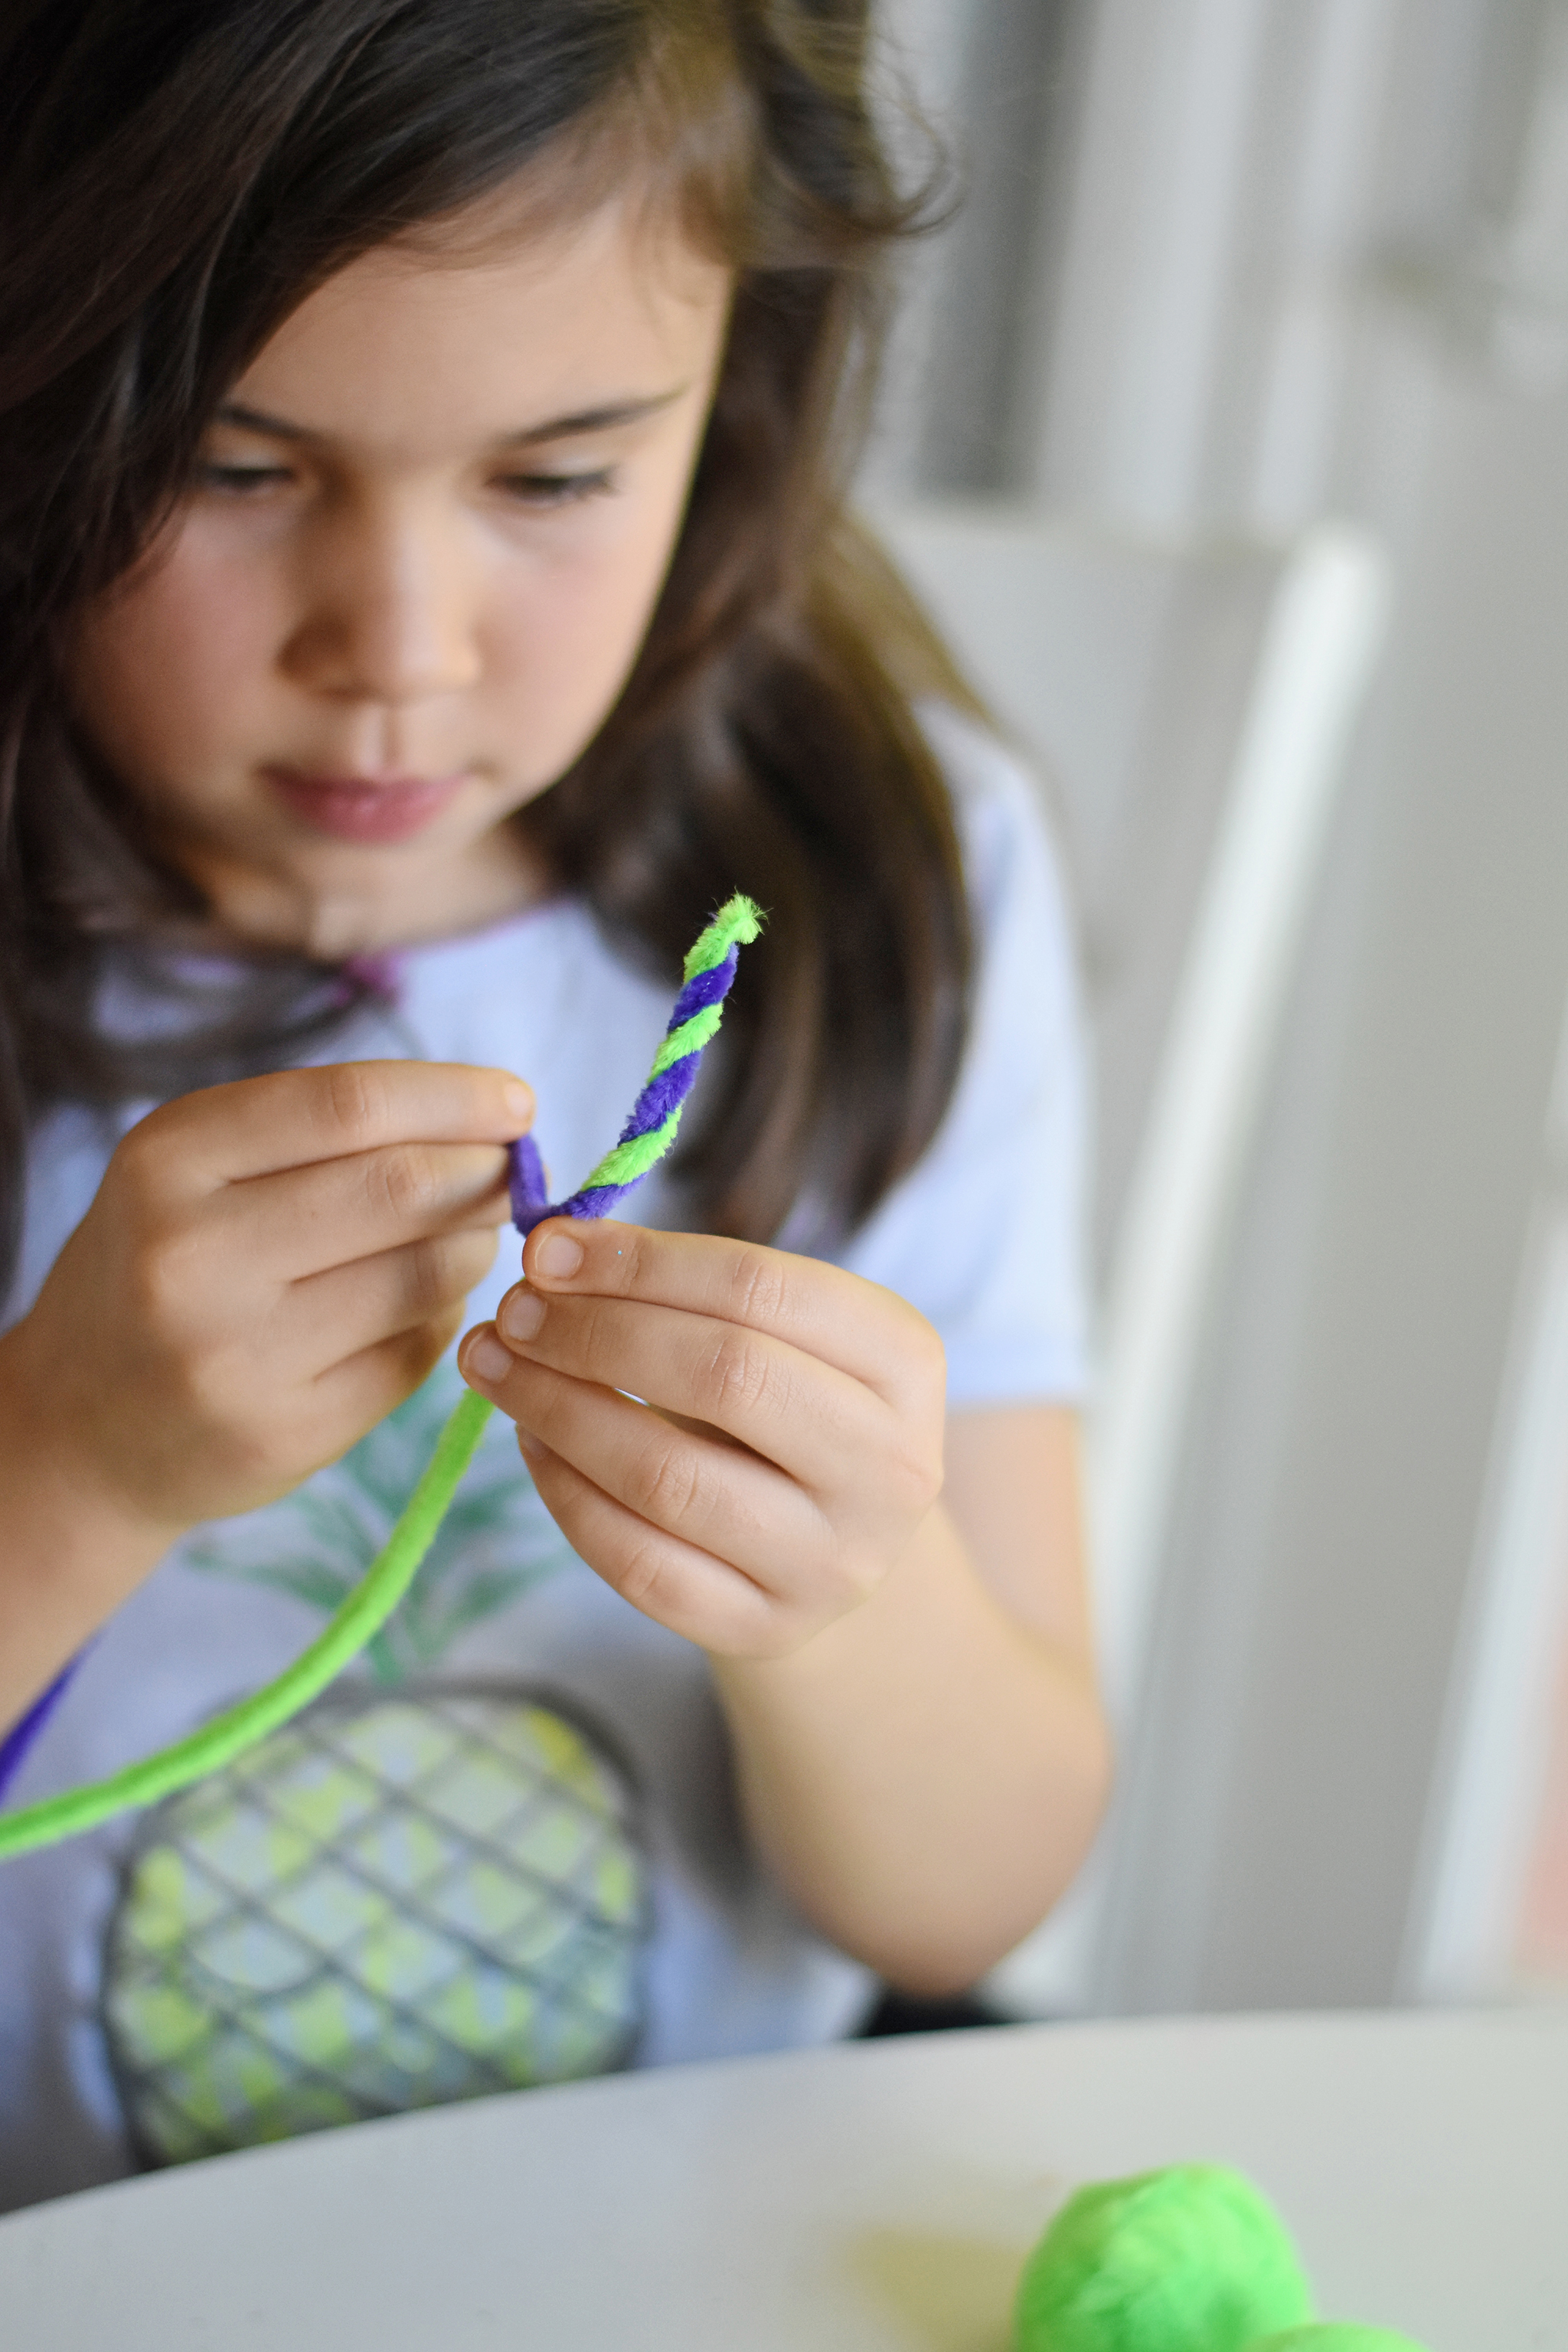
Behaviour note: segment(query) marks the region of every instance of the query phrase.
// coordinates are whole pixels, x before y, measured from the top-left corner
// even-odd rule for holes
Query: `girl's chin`
[[[363,838],[354,832],[299,824],[283,817],[271,793],[269,818],[236,828],[230,839],[166,840],[165,847],[205,897],[218,929],[231,940],[300,952],[324,961],[478,929],[525,908],[549,894],[549,877],[510,820],[512,810],[468,812],[447,800],[451,815],[442,824],[435,814],[399,839]]]

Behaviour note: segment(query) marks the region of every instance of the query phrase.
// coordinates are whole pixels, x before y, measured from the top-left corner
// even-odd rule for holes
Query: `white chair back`
[[[1384,635],[1388,572],[1375,542],[1346,526],[1321,526],[1287,545],[1229,539],[1154,543],[977,504],[878,509],[873,522],[987,703],[1039,771],[1078,910],[1099,1086],[1093,1252],[1100,1311],[1100,1372],[1087,1429],[1097,1612],[1108,1689],[1125,1739],[1131,1730],[1204,1329],[1342,773],[1344,750]],[[1036,2010],[1091,2005],[1095,1927],[1114,1851],[1114,1830],[1072,1898],[996,1979],[1013,2005]]]

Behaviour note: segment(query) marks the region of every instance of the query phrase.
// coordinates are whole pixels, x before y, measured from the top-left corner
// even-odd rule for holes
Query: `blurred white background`
[[[1127,1731],[1117,1815],[1077,1916],[1001,1979],[1018,2006],[1134,2011],[1529,1997],[1568,1991],[1568,14],[1566,0],[883,0],[888,44],[955,154],[969,194],[956,222],[913,260],[868,497],[1014,728],[1052,763],[1106,1056],[1106,1151],[1097,1231],[1110,1355],[1101,1413],[1102,1521],[1127,1507],[1111,1472],[1138,1454],[1142,1533],[1110,1528],[1106,1606]],[[1141,1168],[1169,1225],[1184,1165],[1207,1206],[1187,1223],[1191,1299],[1140,1359],[1163,1397],[1134,1446],[1118,1285],[1146,1333],[1158,1283],[1131,1276]],[[1209,1144],[1158,1129],[1174,1046],[1150,1013],[1200,1001],[1229,1092],[1209,1103]]]

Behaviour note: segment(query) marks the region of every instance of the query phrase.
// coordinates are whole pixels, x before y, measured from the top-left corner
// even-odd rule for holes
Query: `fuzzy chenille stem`
[[[581,1189],[558,1204],[547,1201],[542,1164],[531,1135],[511,1146],[511,1199],[515,1224],[525,1236],[540,1223],[557,1214],[592,1220],[607,1214],[670,1149],[704,1049],[720,1027],[723,1002],[734,979],[740,946],[757,939],[762,918],[752,900],[738,894],[730,900],[700,935],[685,960],[683,982],[649,1075],[615,1147],[603,1158]]]

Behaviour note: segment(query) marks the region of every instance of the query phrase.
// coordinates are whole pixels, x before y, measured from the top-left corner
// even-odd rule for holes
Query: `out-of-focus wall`
[[[950,224],[906,258],[904,307],[893,352],[881,435],[871,464],[873,487],[887,492],[1019,493],[1027,488],[1039,406],[1039,356],[1054,289],[1054,191],[1071,156],[1075,47],[1083,30],[1079,0],[887,0],[880,13],[886,45],[889,112],[896,121],[910,100],[937,143],[917,132],[906,142],[910,165],[917,179],[939,153]]]

